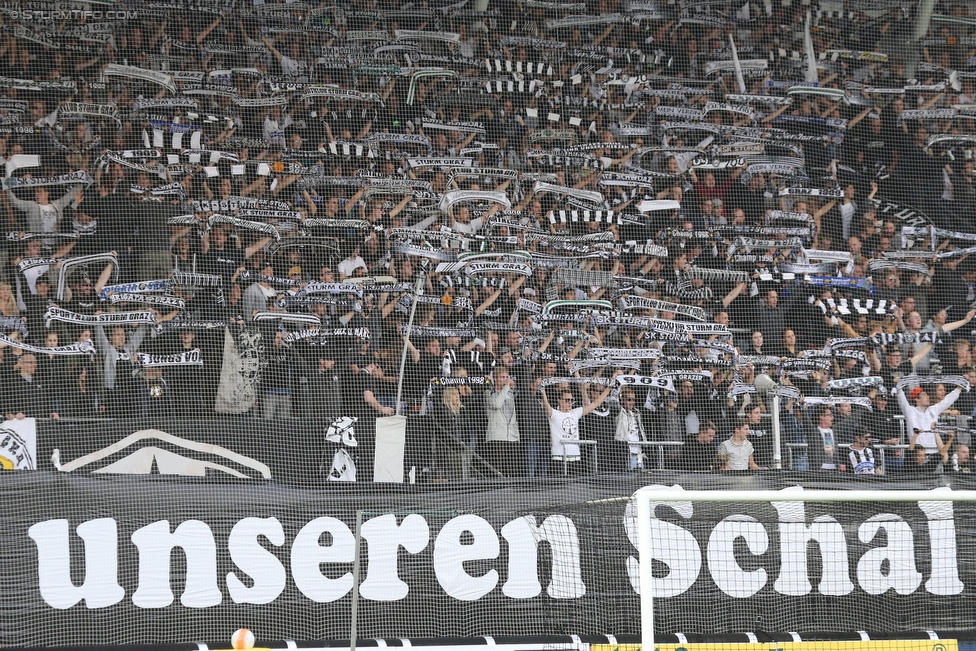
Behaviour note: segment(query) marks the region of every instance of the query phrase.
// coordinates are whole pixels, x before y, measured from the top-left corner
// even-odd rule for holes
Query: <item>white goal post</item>
[[[930,490],[808,490],[798,486],[780,491],[758,490],[735,491],[719,490],[685,490],[678,486],[668,487],[650,486],[635,491],[637,513],[641,632],[642,649],[651,650],[655,649],[653,594],[654,579],[652,569],[652,517],[651,504],[661,502],[724,502],[728,503],[751,502],[771,503],[782,502],[945,502],[976,502],[976,491],[953,491],[947,487]]]

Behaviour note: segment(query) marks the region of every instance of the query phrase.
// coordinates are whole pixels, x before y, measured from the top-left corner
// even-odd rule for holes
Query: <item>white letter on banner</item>
[[[925,501],[919,503],[919,508],[925,513],[928,523],[930,545],[931,575],[924,585],[929,593],[939,595],[953,595],[962,593],[965,587],[958,575],[957,547],[952,502],[943,502]]]
[[[418,514],[411,514],[405,517],[400,525],[396,525],[396,516],[391,514],[371,519],[362,525],[362,535],[368,542],[368,560],[367,575],[360,588],[360,593],[364,598],[376,601],[395,601],[407,597],[409,586],[398,577],[397,560],[398,550],[401,546],[410,553],[417,554],[425,548],[429,541],[429,530],[426,520]]]
[[[650,502],[651,515],[652,558],[668,566],[669,572],[665,577],[654,579],[654,597],[671,597],[679,595],[691,588],[699,576],[702,564],[701,551],[697,541],[690,532],[672,523],[660,520],[656,516],[656,508],[662,506],[673,509],[682,518],[689,519],[693,514],[693,504],[687,501],[677,502]],[[638,549],[638,534],[636,504],[636,499],[631,499],[625,508],[624,523],[627,536],[633,546]],[[625,560],[629,578],[635,592],[640,593],[639,580],[639,559],[630,556]]]
[[[279,521],[275,517],[265,518],[247,517],[236,523],[232,529],[228,538],[228,551],[233,562],[242,572],[253,579],[253,587],[248,587],[232,572],[227,574],[226,578],[230,597],[236,603],[267,604],[275,600],[284,590],[286,583],[286,571],[277,557],[259,544],[257,536],[263,536],[272,544],[279,547],[285,543],[284,531]]]
[[[781,572],[774,584],[774,589],[781,594],[796,596],[808,594],[812,589],[807,572],[807,544],[811,539],[819,544],[822,563],[822,577],[818,588],[821,594],[833,596],[846,595],[853,591],[854,585],[850,579],[846,540],[842,526],[831,516],[820,516],[808,527],[806,523],[805,506],[802,502],[771,502],[779,514],[780,521],[779,525],[781,552]]]
[[[552,558],[551,579],[546,592],[551,598],[564,599],[580,598],[585,595],[586,589],[581,576],[580,547],[576,526],[567,516],[553,515],[546,518],[541,526],[537,526],[535,516],[528,515],[511,521],[502,527],[501,532],[509,547],[508,577],[502,589],[506,596],[519,599],[534,598],[542,591],[538,576],[538,544],[543,541],[549,543]]]
[[[884,529],[887,542],[887,546],[870,548],[859,560],[857,566],[857,577],[860,587],[869,594],[880,595],[892,589],[898,594],[906,595],[914,592],[921,585],[922,575],[916,569],[915,560],[914,537],[911,527],[900,517],[894,514],[878,514],[870,518],[857,529],[860,541],[866,544],[873,541],[879,530]],[[882,568],[887,561],[887,572]]]
[[[717,587],[730,596],[737,598],[751,597],[762,589],[767,583],[767,571],[761,568],[748,572],[742,570],[735,557],[733,549],[735,541],[740,538],[744,540],[750,553],[756,555],[765,554],[769,545],[769,537],[763,525],[753,517],[745,515],[733,515],[725,518],[716,525],[709,537],[707,549],[707,558],[709,571]]]
[[[311,521],[304,526],[297,535],[292,546],[290,560],[292,577],[299,591],[313,601],[321,603],[335,601],[341,598],[351,590],[353,583],[352,572],[347,572],[335,580],[322,575],[321,564],[328,563],[346,563],[351,564],[354,560],[355,537],[346,525],[339,519],[328,517],[320,517]],[[320,545],[319,540],[324,532],[331,535],[331,544]]]
[[[197,520],[189,520],[182,523],[170,534],[170,521],[164,520],[153,523],[134,532],[131,539],[139,550],[139,585],[132,597],[133,604],[142,608],[162,608],[170,605],[174,599],[170,584],[170,565],[172,548],[179,547],[183,550],[186,560],[185,587],[180,599],[182,605],[189,608],[201,608],[219,605],[223,597],[217,585],[216,546],[212,532],[206,524]]]
[[[77,534],[85,543],[85,579],[81,587],[76,587],[71,580],[70,561],[69,523],[66,519],[44,521],[33,525],[28,529],[28,536],[34,540],[38,550],[38,581],[41,597],[49,606],[59,609],[69,609],[84,598],[87,609],[108,607],[119,602],[125,597],[125,590],[118,584],[117,531],[116,521],[111,518],[102,518],[85,522],[77,526]]]
[[[439,583],[448,595],[461,601],[475,601],[488,593],[497,585],[498,573],[494,568],[479,577],[473,577],[463,568],[466,561],[493,559],[498,557],[500,547],[498,538],[492,526],[481,517],[471,514],[466,514],[452,519],[441,529],[435,540],[433,552],[433,560],[435,575]],[[461,536],[468,531],[474,540],[468,545],[461,543]]]

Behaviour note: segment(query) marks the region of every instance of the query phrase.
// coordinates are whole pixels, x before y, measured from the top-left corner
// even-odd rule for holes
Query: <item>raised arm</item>
[[[253,244],[245,248],[244,253],[245,259],[248,259],[259,251],[264,249],[272,240],[271,236],[267,236],[262,238]]]
[[[9,201],[14,208],[23,212],[27,212],[33,209],[35,202],[20,199],[14,194],[13,190],[7,189],[6,195]]]
[[[942,328],[942,331],[947,333],[957,329],[971,322],[974,317],[976,317],[976,310],[970,310],[963,319],[950,323],[945,324]]]
[[[722,305],[726,308],[747,288],[747,284],[743,282],[739,282],[722,300]]]
[[[962,392],[961,388],[957,388],[950,392],[939,402],[934,405],[935,411],[940,414],[951,406],[958,399]]]
[[[552,417],[553,410],[549,403],[547,394],[543,387],[538,388],[542,398],[542,403],[547,419]]]
[[[951,430],[947,441],[943,443],[938,432],[934,433],[938,449],[938,453],[940,456],[943,464],[948,463],[948,450],[951,449],[955,435],[955,430]]]
[[[929,342],[922,347],[917,354],[913,356],[910,360],[913,368],[924,359],[932,348],[933,344]]]
[[[582,409],[584,415],[589,413],[601,406],[610,394],[614,387],[611,385],[606,387],[597,399],[584,405]],[[613,374],[613,379],[620,375],[620,371],[618,370]]]

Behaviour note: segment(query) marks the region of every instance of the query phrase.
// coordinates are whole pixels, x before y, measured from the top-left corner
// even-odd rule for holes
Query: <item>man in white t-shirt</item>
[[[550,426],[552,461],[556,463],[563,463],[564,455],[568,462],[572,463],[580,461],[580,445],[568,442],[564,443],[564,440],[579,440],[579,422],[582,417],[596,409],[604,402],[613,388],[609,385],[596,400],[590,401],[586,391],[582,391],[583,401],[583,407],[574,407],[575,397],[573,392],[569,389],[560,392],[558,400],[558,409],[553,409],[544,390],[540,392],[544,410]],[[614,374],[614,378],[621,373],[618,369]]]
[[[906,422],[906,431],[911,432],[921,430],[917,443],[925,448],[927,454],[936,453],[942,445],[942,442],[935,430],[940,414],[951,407],[961,394],[961,389],[958,387],[946,395],[944,399],[938,403],[933,405],[927,392],[920,387],[913,387],[906,397],[904,390],[900,388],[896,390],[896,395]],[[909,401],[914,401],[914,406]]]
[[[340,262],[337,267],[342,280],[354,275],[356,268],[362,268],[368,270],[368,266],[360,255],[360,249],[357,245],[344,260]]]

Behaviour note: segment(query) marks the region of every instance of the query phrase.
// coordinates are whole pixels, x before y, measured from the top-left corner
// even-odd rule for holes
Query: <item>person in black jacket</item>
[[[6,378],[4,394],[4,408],[3,412],[8,420],[27,417],[31,418],[50,417],[58,419],[59,415],[51,410],[51,394],[43,387],[36,373],[37,369],[37,360],[34,354],[24,352],[12,366],[12,373]]]
[[[895,418],[897,407],[888,408],[889,402],[889,395],[882,386],[872,398],[872,409],[864,414],[862,422],[863,428],[884,445],[896,445],[901,443],[899,424]],[[885,450],[884,461],[884,472],[900,471],[905,461],[903,449]]]
[[[448,387],[442,391],[439,400],[435,401],[434,412],[435,418],[443,431],[434,431],[430,439],[431,465],[434,475],[434,481],[459,481],[463,479],[465,454],[468,450],[465,444],[468,426],[460,392],[457,387]]]
[[[538,392],[542,377],[539,373],[530,379],[520,378],[515,400],[516,418],[520,425],[520,436],[524,442],[525,466],[525,477],[546,477],[550,463],[550,450],[551,446],[549,428]]]
[[[808,420],[806,428],[806,437],[809,444],[810,470],[838,470],[843,458],[838,446],[832,427],[833,419],[833,407],[828,404],[819,404],[812,410],[812,414],[807,414]]]
[[[682,448],[681,461],[682,469],[692,472],[702,472],[712,470],[716,453],[716,446],[714,441],[716,433],[716,425],[711,421],[704,421],[697,434],[688,435]]]

